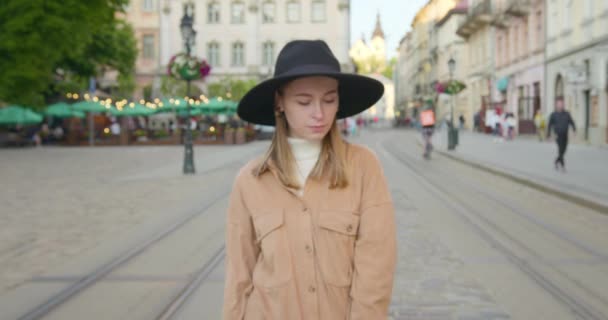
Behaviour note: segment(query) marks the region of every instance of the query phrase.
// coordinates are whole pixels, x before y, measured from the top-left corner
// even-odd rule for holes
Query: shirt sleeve
[[[396,260],[396,242],[394,210],[388,186],[379,161],[372,153],[372,160],[363,165],[365,170],[364,177],[364,188],[362,192],[360,225],[355,247],[353,280],[350,294],[352,302],[349,320],[362,319],[386,319],[391,298]]]
[[[252,278],[253,269],[256,263],[259,252],[259,248],[256,244],[250,214],[243,200],[240,183],[237,180],[230,197],[227,215],[226,244],[226,279],[224,291],[223,320],[242,320],[244,316],[248,298],[253,289]]]

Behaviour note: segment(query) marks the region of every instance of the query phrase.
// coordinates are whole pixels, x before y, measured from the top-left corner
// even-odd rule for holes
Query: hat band
[[[308,74],[312,75],[328,73],[340,73],[340,69],[338,65],[337,69],[335,66],[323,64],[310,64],[306,65],[301,65],[290,69],[280,74],[275,73],[275,77],[280,76],[300,75],[304,75]]]

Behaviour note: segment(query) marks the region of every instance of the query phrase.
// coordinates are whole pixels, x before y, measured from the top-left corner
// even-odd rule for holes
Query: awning
[[[504,77],[498,80],[496,85],[498,90],[502,92],[507,91],[508,86],[509,82],[509,78],[508,77]]]

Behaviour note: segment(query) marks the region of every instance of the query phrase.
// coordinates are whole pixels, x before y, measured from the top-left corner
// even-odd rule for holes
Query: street
[[[258,141],[242,146],[196,146],[194,150],[197,175],[183,177],[181,170],[183,146],[72,148],[56,147],[0,151],[0,173],[3,178],[0,220],[0,319],[221,319],[225,215],[231,186],[238,169],[249,159],[264,152],[269,141]],[[423,160],[419,134],[412,130],[374,129],[364,131],[351,141],[366,145],[376,152],[382,163],[391,188],[398,226],[398,263],[389,315],[391,319],[608,319],[608,215],[590,208],[473,167],[435,152],[431,160]],[[573,162],[572,175],[578,171]],[[439,141],[435,147],[445,149]]]

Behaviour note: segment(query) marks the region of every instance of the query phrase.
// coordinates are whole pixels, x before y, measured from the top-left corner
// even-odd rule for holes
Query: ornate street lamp
[[[190,113],[191,106],[189,101],[190,99],[191,79],[186,77],[187,85],[187,97],[186,102],[187,106],[186,113],[186,132],[184,144],[185,146],[185,151],[183,169],[183,174],[194,174],[195,170],[193,158],[193,151]],[[189,58],[191,54],[191,50],[195,42],[196,32],[193,27],[193,4],[191,3],[186,4],[184,15],[181,20],[180,27],[182,38],[183,39],[187,57]]]

